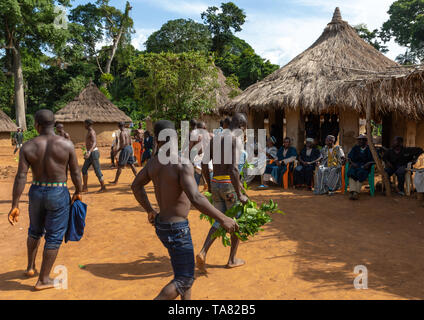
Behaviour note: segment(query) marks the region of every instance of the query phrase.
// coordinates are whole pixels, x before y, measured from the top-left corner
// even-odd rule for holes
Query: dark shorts
[[[134,155],[132,146],[130,146],[128,145],[122,149],[119,156],[118,165],[122,167],[122,166],[131,165],[135,163]]]
[[[141,162],[143,163],[148,160],[151,159],[152,154],[152,150],[150,149],[146,149],[143,153]]]
[[[96,175],[100,182],[101,181],[103,180],[103,175],[101,171],[99,157],[100,159],[100,154],[98,150],[96,150],[91,153],[89,158],[85,160],[82,169],[82,174],[87,176],[89,167],[92,165],[94,169]]]
[[[194,258],[194,250],[190,230],[189,223],[187,220],[182,222],[174,223],[165,223],[160,221],[159,215],[158,215],[155,222],[156,234],[166,248],[168,249],[174,274],[174,278],[172,281],[176,287],[178,293],[182,296],[192,287],[194,280],[195,263]]]
[[[44,235],[45,237],[45,249],[54,250],[59,248],[62,242],[68,226],[70,210],[70,195],[67,187],[45,187],[32,185],[29,191],[29,210],[30,226],[27,234],[32,238],[39,239]]]

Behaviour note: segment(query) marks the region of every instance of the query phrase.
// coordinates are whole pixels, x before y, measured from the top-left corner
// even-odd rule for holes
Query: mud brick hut
[[[55,115],[56,121],[64,124],[65,131],[69,133],[74,144],[84,144],[87,131],[84,126],[84,121],[89,118],[94,122],[94,126],[97,136],[97,142],[99,146],[107,146],[112,144],[112,135],[114,131],[118,130],[118,122],[124,122],[129,123],[133,120],[110,101],[106,97],[97,87],[94,83],[90,82],[87,86],[76,98],[61,109]]]
[[[310,113],[321,115],[328,113],[338,114],[340,128],[339,139],[340,145],[348,152],[356,142],[360,127],[360,119],[365,117],[362,109],[355,99],[339,90],[341,84],[357,75],[357,71],[365,70],[374,73],[384,72],[391,67],[398,67],[397,63],[388,58],[358,36],[357,31],[342,19],[340,11],[337,7],[332,19],[316,42],[286,65],[261,81],[247,88],[243,93],[232,100],[225,108],[225,112],[246,112],[249,117],[249,127],[255,129],[264,128],[264,121],[273,124],[277,124],[282,128],[285,135],[293,139],[293,145],[299,149],[303,148],[305,137],[305,117]]]
[[[10,146],[11,144],[11,132],[16,132],[17,128],[17,127],[13,121],[1,110],[0,111],[0,146]]]

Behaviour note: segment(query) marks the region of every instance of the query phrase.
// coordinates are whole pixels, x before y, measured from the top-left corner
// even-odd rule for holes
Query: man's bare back
[[[13,188],[12,208],[8,215],[8,219],[11,225],[15,225],[18,221],[19,211],[19,200],[25,188],[28,172],[31,167],[34,182],[28,195],[29,199],[29,207],[30,225],[28,231],[27,245],[28,263],[25,273],[26,277],[34,277],[37,273],[35,266],[37,251],[41,237],[45,235],[45,243],[43,255],[43,260],[38,280],[35,286],[35,290],[42,290],[54,288],[54,280],[49,277],[51,269],[56,258],[65,233],[68,222],[71,202],[69,196],[69,192],[65,182],[67,182],[67,169],[69,168],[72,181],[75,186],[75,193],[71,201],[81,200],[81,179],[78,162],[72,142],[54,133],[54,115],[52,110],[38,110],[34,117],[35,122],[34,126],[40,135],[24,144],[20,152],[19,164]]]
[[[50,136],[42,135],[44,136],[39,136],[28,142],[23,146],[21,154],[25,157],[25,159],[29,164],[32,170],[34,180],[40,182],[67,182],[67,167],[73,155],[74,149],[72,142],[60,136],[54,135]]]
[[[127,146],[131,145],[131,138],[129,132],[125,128],[121,130],[119,140],[120,138],[120,146],[122,146],[122,149],[126,147]]]

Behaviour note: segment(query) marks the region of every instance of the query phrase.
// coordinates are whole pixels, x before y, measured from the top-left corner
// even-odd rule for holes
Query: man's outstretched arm
[[[15,225],[18,221],[19,211],[19,201],[22,194],[24,190],[27,178],[27,174],[29,170],[29,164],[25,156],[25,147],[20,150],[18,170],[14,180],[13,193],[12,207],[8,215],[8,220],[11,225]]]
[[[206,197],[199,192],[197,184],[194,178],[193,169],[192,164],[182,165],[180,172],[180,184],[183,190],[193,205],[201,212],[205,214],[219,222],[226,231],[231,233],[239,230],[236,222],[232,219],[228,217],[214,207],[206,198]]]
[[[151,181],[148,171],[149,162],[138,174],[134,180],[131,187],[134,195],[136,199],[145,210],[148,214],[148,219],[151,224],[154,224],[154,218],[156,217],[157,213],[152,207],[144,187]]]

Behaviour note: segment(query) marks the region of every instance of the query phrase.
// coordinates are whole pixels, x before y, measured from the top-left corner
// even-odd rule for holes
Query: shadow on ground
[[[266,227],[278,241],[290,240],[298,243],[295,254],[295,275],[306,281],[314,283],[319,290],[353,289],[353,281],[357,275],[353,273],[355,266],[364,265],[368,270],[368,288],[410,299],[424,299],[424,232],[424,212],[413,200],[397,198],[389,199],[383,196],[372,198],[365,193],[361,195],[361,201],[351,202],[346,195],[326,196],[314,196],[311,192],[290,190],[281,197],[281,190],[275,189],[275,196],[262,197],[252,196],[252,200],[261,203],[273,198],[286,215],[275,215],[273,222]],[[311,201],[315,197],[328,197],[323,207],[323,201]],[[299,201],[301,198],[309,201]],[[259,240],[253,238],[251,242]]]
[[[169,277],[173,275],[173,273],[169,258],[165,256],[157,257],[152,253],[148,253],[147,257],[128,263],[111,263],[91,264],[87,264],[83,270],[91,273],[95,276],[115,280],[135,280],[155,278]]]

